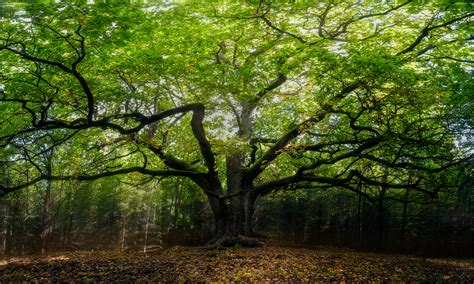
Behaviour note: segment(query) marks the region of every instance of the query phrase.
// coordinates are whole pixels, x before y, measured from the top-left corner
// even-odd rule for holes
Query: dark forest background
[[[138,184],[129,183],[117,177],[93,182],[46,182],[9,195],[0,199],[0,254],[10,256],[52,251],[106,249],[149,252],[166,246],[179,245],[202,245],[211,239],[213,227],[212,214],[203,194],[186,179],[170,179]],[[409,253],[432,257],[474,257],[474,201],[473,182],[467,174],[459,187],[443,191],[434,199],[410,190],[399,190],[400,199],[384,197],[386,189],[374,187],[363,189],[372,194],[370,198],[342,189],[334,188],[323,190],[285,191],[260,199],[257,203],[254,225],[263,239],[283,242],[293,245],[333,245],[365,250]]]

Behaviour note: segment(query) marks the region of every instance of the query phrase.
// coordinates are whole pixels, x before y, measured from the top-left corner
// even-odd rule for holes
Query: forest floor
[[[12,281],[50,281],[54,282],[77,281],[149,282],[220,281],[310,282],[321,281],[424,281],[434,282],[443,281],[474,281],[474,260],[434,259],[402,255],[394,255],[360,252],[344,249],[322,247],[313,249],[272,246],[271,245],[258,248],[229,248],[222,250],[212,250],[200,247],[175,247],[149,253],[129,253],[94,251],[71,252],[15,258],[0,261],[0,283]]]

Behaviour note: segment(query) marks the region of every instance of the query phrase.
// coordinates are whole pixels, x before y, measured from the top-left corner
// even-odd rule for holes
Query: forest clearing
[[[1,0],[0,13],[0,282],[25,281],[157,282],[216,281],[312,282],[323,281],[473,281],[474,227],[474,2],[467,0],[334,0],[307,1],[249,0],[164,0],[112,2],[99,0],[77,1],[33,1]]]
[[[312,249],[277,246],[272,245],[258,248],[228,248],[221,250],[212,250],[201,247],[174,247],[145,254],[96,251],[61,253],[47,255],[13,258],[8,261],[0,261],[0,282],[19,281],[38,281],[67,282],[73,281],[152,282],[223,282],[236,281],[293,283],[308,282],[356,281],[437,282],[474,281],[474,260],[435,259],[410,256],[358,252],[346,249],[322,247]]]

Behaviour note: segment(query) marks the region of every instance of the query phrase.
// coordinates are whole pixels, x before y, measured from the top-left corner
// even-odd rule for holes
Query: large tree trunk
[[[227,194],[234,196],[228,200],[230,201],[229,211],[231,219],[230,229],[228,234],[235,235],[241,235],[250,236],[254,235],[253,225],[252,221],[255,208],[256,195],[255,197],[250,181],[244,180],[243,174],[243,155],[239,152],[235,153],[235,154],[228,156],[226,160],[227,178]]]
[[[252,180],[246,179],[244,175],[245,155],[242,149],[236,147],[226,158],[226,164],[227,190],[226,195],[231,197],[221,202],[222,210],[220,219],[222,222],[217,224],[217,231],[223,231],[225,235],[235,236],[239,235],[248,236],[255,236],[253,225],[253,217],[255,210],[255,205],[257,197],[252,185]],[[254,101],[241,104],[242,109],[236,118],[239,129],[237,135],[239,139],[249,142],[252,136],[253,128],[252,114],[255,108]],[[218,229],[222,223],[225,228]],[[265,92],[258,95],[263,96]]]
[[[209,203],[215,204],[211,206],[214,217],[215,227],[215,235],[217,239],[225,236],[235,236],[239,235],[248,236],[254,236],[255,234],[253,227],[253,218],[256,199],[250,194],[245,194],[236,198],[232,198],[226,201],[224,200],[220,200],[212,196],[208,196]]]
[[[256,197],[249,183],[243,180],[243,173],[242,158],[240,152],[227,157],[227,193],[226,191],[227,198],[220,198],[208,193],[208,200],[214,215],[215,227],[215,235],[217,239],[228,236],[236,236],[240,235],[247,236],[254,236],[253,223],[253,218],[255,207]]]
[[[253,218],[257,196],[253,189],[252,180],[245,180],[244,173],[245,155],[243,150],[236,147],[226,158],[226,188],[224,189],[217,177],[211,178],[205,183],[200,184],[201,187],[212,193],[207,194],[208,200],[215,218],[215,232],[216,238],[221,238],[227,236],[236,236],[240,235],[247,236],[254,236],[253,223]],[[242,105],[241,113],[237,117],[239,128],[237,135],[238,138],[249,142],[253,128],[252,113],[255,108],[254,103],[247,103]],[[218,197],[222,192],[225,197]],[[195,181],[199,184],[201,181]],[[219,193],[216,197],[215,193]]]

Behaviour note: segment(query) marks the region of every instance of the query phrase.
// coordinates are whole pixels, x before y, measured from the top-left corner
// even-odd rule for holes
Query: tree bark
[[[215,201],[216,198],[210,198],[214,204],[218,202],[217,210],[213,210],[215,226],[215,235],[216,239],[225,237],[246,236],[250,237],[255,236],[255,232],[253,228],[253,217],[256,199],[249,193],[238,198],[233,198],[229,201],[226,202],[221,200]]]
[[[381,190],[379,197],[380,198],[377,204],[377,217],[376,215],[377,223],[377,249],[381,250],[382,249],[384,248],[385,244],[385,207],[384,200],[387,189],[386,187],[382,187]]]
[[[216,224],[218,236],[226,235],[235,236],[239,235],[248,236],[256,235],[253,229],[253,217],[255,209],[256,196],[250,183],[244,179],[243,170],[243,156],[241,152],[236,152],[226,157],[227,191],[227,195],[232,197],[224,199],[218,200],[219,206],[218,215],[216,219]]]
[[[360,249],[362,246],[362,205],[363,205],[362,200],[362,195],[359,194],[358,196],[357,211],[357,232],[356,230],[357,236],[357,247]]]
[[[3,234],[2,247],[2,254],[7,255],[8,255],[8,248],[9,242],[8,244],[9,225],[9,203],[5,202],[4,211],[4,217],[3,224],[4,226],[2,236]]]
[[[407,223],[408,207],[408,203],[409,191],[410,190],[406,189],[404,198],[402,216],[402,221],[400,235],[400,247],[404,252],[405,248],[405,244],[406,230]]]
[[[46,189],[45,189],[43,201],[43,209],[41,223],[41,230],[40,234],[41,242],[41,253],[44,253],[43,254],[47,252],[49,248],[49,239],[51,228],[51,214],[50,210],[52,181],[47,181]]]
[[[236,236],[240,235],[245,236],[254,236],[255,234],[253,227],[253,217],[255,210],[256,197],[251,188],[245,187],[245,183],[242,182],[242,174],[230,174],[228,171],[228,183],[233,183],[232,187],[228,189],[228,194],[233,196],[228,198],[221,198],[208,194],[208,201],[210,205],[214,216],[215,230],[215,235],[216,239],[228,236]]]

